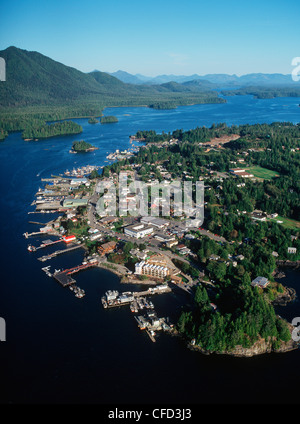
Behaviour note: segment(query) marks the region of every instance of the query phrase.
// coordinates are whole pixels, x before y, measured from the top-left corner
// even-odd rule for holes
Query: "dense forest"
[[[43,124],[38,126],[34,125],[33,126],[27,125],[22,134],[23,139],[37,139],[53,137],[61,135],[66,135],[77,134],[82,132],[82,127],[78,124],[72,121],[62,121],[64,122],[59,122],[47,125],[48,124]]]
[[[177,84],[175,91],[173,85],[139,85],[127,84],[110,75],[103,72],[96,71],[87,74],[57,62],[37,52],[31,52],[14,47],[10,47],[0,52],[1,57],[7,62],[7,81],[0,85],[0,122],[1,140],[8,131],[24,131],[28,126],[33,127],[33,123],[38,120],[42,120],[44,125],[46,121],[54,121],[68,118],[100,116],[104,107],[117,106],[148,106],[160,108],[167,104],[180,105],[203,103],[220,103],[225,101],[216,92],[205,88],[201,90]]]
[[[203,127],[184,132],[180,129],[170,133],[158,134],[154,131],[138,131],[135,136],[148,144],[147,149],[141,148],[133,160],[141,165],[141,175],[147,175],[153,164],[160,162],[173,178],[187,174],[195,181],[202,179],[211,185],[211,189],[207,194],[208,203],[219,205],[216,214],[222,211],[233,212],[237,210],[250,212],[257,208],[268,213],[274,213],[294,219],[298,219],[300,215],[300,181],[299,177],[300,161],[299,155],[300,125],[295,125],[291,123],[275,123],[270,125],[264,124],[234,126],[228,127],[224,124],[214,125],[210,128]],[[259,166],[271,171],[275,171],[277,176],[267,179],[258,179],[254,181],[246,181],[241,178],[227,176],[220,185],[218,181],[218,174],[226,172],[235,167],[242,167],[249,168]],[[223,144],[222,148],[207,149],[206,143],[213,139],[232,134],[239,135],[240,139]],[[167,144],[162,147],[159,143],[169,141],[173,139],[180,140],[175,144]]]
[[[210,298],[205,287],[201,285],[197,287],[194,299],[195,304],[193,310],[189,311],[183,311],[178,322],[178,330],[190,340],[195,339],[196,345],[208,352],[223,352],[230,351],[238,345],[248,348],[252,346],[259,338],[270,340],[273,348],[276,349],[280,346],[281,342],[290,340],[291,336],[286,322],[282,319],[276,316],[273,306],[264,300],[257,288],[251,287],[248,282],[244,282],[242,287],[231,286],[229,290],[220,288],[216,297],[218,306],[216,311],[212,306]]]
[[[101,119],[101,124],[117,123],[118,121],[118,120],[115,116],[109,115],[111,116],[102,116]]]

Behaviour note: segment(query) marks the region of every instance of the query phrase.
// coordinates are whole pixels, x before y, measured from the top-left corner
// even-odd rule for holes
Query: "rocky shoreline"
[[[275,306],[286,306],[288,303],[293,301],[296,300],[297,296],[296,290],[292,288],[288,287],[285,287],[283,293],[278,295],[277,298],[271,303]]]
[[[214,354],[248,358],[255,356],[264,354],[269,353],[283,353],[295,350],[299,348],[299,344],[292,339],[287,342],[281,342],[281,346],[276,349],[273,346],[272,340],[267,340],[260,338],[249,348],[245,348],[240,345],[229,351],[217,352],[213,352],[207,351],[200,347],[189,342],[187,346],[190,350],[199,352],[206,355]],[[289,325],[291,332],[294,328],[290,323]]]

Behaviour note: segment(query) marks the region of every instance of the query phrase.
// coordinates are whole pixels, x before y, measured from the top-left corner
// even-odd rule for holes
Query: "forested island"
[[[72,121],[62,121],[64,122],[59,122],[47,125],[48,124],[37,125],[33,124],[32,126],[28,123],[22,134],[22,138],[26,140],[41,139],[59,136],[63,135],[67,135],[78,134],[82,132],[82,127],[78,124]]]
[[[75,141],[72,146],[72,152],[77,152],[75,153],[82,152],[88,152],[93,151],[98,149],[98,148],[87,142],[83,140],[79,141]]]
[[[252,95],[258,99],[270,99],[278,97],[300,97],[300,87],[288,86],[271,87],[255,86],[249,86],[247,87],[243,87],[238,89],[226,90],[222,90],[222,94],[226,96],[243,95]]]
[[[109,116],[102,116],[101,119],[101,124],[104,124],[117,123],[118,121],[117,117],[111,115]]]
[[[99,123],[99,119],[98,121],[95,117],[93,117],[89,119],[88,122],[90,124],[95,124]]]

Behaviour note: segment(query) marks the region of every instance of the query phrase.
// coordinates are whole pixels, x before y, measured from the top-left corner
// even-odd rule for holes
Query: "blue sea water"
[[[21,234],[34,231],[39,227],[27,221],[47,222],[53,215],[27,214],[34,209],[31,204],[43,178],[84,165],[105,165],[108,152],[130,148],[129,136],[139,130],[153,129],[158,132],[179,129],[187,130],[199,126],[209,126],[214,123],[225,122],[229,125],[236,124],[270,123],[276,121],[300,122],[300,98],[284,98],[257,100],[250,96],[227,97],[227,104],[186,106],[171,110],[159,111],[147,108],[107,108],[103,114],[117,116],[118,124],[90,125],[87,119],[75,119],[83,128],[83,134],[28,142],[22,140],[20,133],[11,133],[0,146],[0,206],[1,240],[0,316],[5,318],[7,342],[0,342],[2,403],[96,403],[100,404],[131,403],[223,403],[298,402],[299,362],[299,350],[283,354],[268,354],[248,359],[234,358],[217,355],[205,356],[188,350],[179,339],[161,334],[156,343],[152,343],[147,335],[139,330],[128,307],[104,311],[99,299],[107,289],[127,290],[131,288],[120,284],[118,277],[105,270],[91,269],[75,275],[76,281],[86,292],[86,296],[79,300],[67,289],[63,288],[41,270],[42,266],[51,265],[52,269],[72,267],[82,261],[83,254],[80,250],[60,256],[44,263],[37,260],[39,253],[30,253],[26,250],[28,242]],[[152,298],[159,316],[167,314],[175,320],[185,299],[180,291]],[[69,154],[72,142],[81,139],[90,142],[100,149],[87,154]],[[279,311],[290,320],[300,314],[298,301]],[[290,271],[283,282],[299,291],[299,273]],[[39,244],[43,237],[29,239],[34,244]]]

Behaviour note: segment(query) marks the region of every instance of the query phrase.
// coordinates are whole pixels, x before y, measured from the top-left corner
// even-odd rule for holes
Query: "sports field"
[[[251,166],[253,167],[246,168],[246,170],[254,175],[255,177],[260,178],[267,180],[269,180],[275,177],[277,177],[279,176],[278,172],[274,171],[258,166]]]

